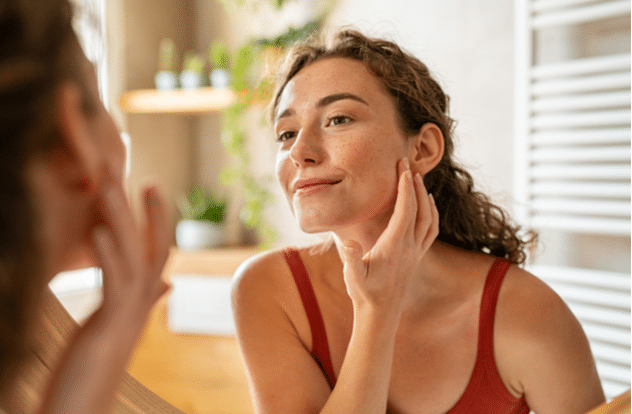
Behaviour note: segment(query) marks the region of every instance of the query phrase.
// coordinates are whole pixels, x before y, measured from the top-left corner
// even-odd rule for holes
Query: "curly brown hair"
[[[426,65],[391,41],[368,37],[355,30],[346,29],[338,32],[328,43],[314,37],[303,43],[295,45],[288,51],[277,75],[276,88],[271,105],[271,118],[276,113],[281,93],[289,81],[303,68],[321,59],[335,57],[349,58],[363,62],[374,76],[380,79],[393,98],[399,118],[400,127],[406,136],[416,135],[421,127],[428,122],[438,125],[443,135],[445,148],[443,157],[435,168],[424,176],[424,182],[429,193],[433,193],[440,216],[440,232],[437,239],[465,250],[482,252],[507,259],[516,264],[522,264],[526,261],[528,249],[535,245],[537,236],[532,232],[520,233],[520,227],[512,223],[507,212],[491,202],[488,196],[475,190],[472,176],[456,162],[453,155],[454,149],[453,133],[455,122],[448,114],[449,98],[432,75]]]
[[[86,82],[80,69],[80,45],[72,26],[73,10],[68,0],[4,0],[0,6],[0,138],[2,142],[0,146],[0,397],[10,389],[10,385],[32,347],[32,328],[37,320],[41,295],[47,283],[38,231],[41,227],[27,176],[29,165],[33,158],[62,145],[56,125],[55,102],[57,89],[62,81],[72,78],[83,92],[83,106],[87,114],[92,106]]]

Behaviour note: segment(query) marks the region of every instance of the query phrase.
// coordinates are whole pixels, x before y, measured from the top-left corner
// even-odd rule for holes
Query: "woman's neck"
[[[359,243],[364,254],[371,250],[379,238],[384,232],[392,215],[392,209],[390,212],[384,213],[372,218],[371,220],[366,220],[341,228],[333,230],[336,243],[339,246],[346,242],[353,241]]]
[[[455,262],[461,255],[456,248],[436,240],[426,252],[418,268],[415,272],[417,276],[413,279],[406,302],[405,308],[413,311],[443,296],[457,286],[451,286],[457,281],[446,276],[446,269],[445,264]],[[344,242],[353,241],[359,243],[362,247],[363,255],[372,249],[386,228],[386,224],[377,222],[365,223],[361,225],[351,226],[343,229],[334,231],[334,240],[339,253]]]

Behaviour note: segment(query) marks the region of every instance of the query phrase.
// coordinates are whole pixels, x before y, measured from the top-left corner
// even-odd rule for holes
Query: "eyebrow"
[[[317,102],[316,107],[319,108],[324,107],[332,103],[340,100],[349,99],[362,103],[368,106],[368,103],[360,97],[356,95],[349,93],[338,93],[323,97]],[[294,114],[294,111],[292,109],[288,108],[278,115],[276,119],[277,121],[282,118]]]

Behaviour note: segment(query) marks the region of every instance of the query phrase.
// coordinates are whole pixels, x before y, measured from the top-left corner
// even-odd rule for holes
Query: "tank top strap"
[[[287,248],[282,251],[290,269],[298,290],[310,325],[312,340],[312,348],[311,353],[314,358],[321,368],[332,390],[336,382],[336,379],[331,360],[326,333],[322,316],[308,273],[297,249],[293,248]]]
[[[497,258],[492,265],[487,276],[481,301],[479,320],[478,348],[477,363],[483,362],[492,366],[496,367],[494,356],[494,324],[499,291],[507,270],[511,266],[511,262],[502,258]]]

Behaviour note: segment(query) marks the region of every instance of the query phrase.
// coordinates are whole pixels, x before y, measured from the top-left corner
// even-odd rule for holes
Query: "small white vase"
[[[201,87],[202,79],[199,73],[194,71],[186,70],[180,73],[180,85],[182,89],[196,89]]]
[[[207,221],[189,220],[180,220],[176,227],[176,242],[179,249],[186,250],[190,250],[203,249],[220,246],[223,241],[223,237],[222,226]]]
[[[156,89],[161,90],[174,90],[177,86],[177,77],[176,73],[168,71],[160,71],[156,73],[154,80]]]
[[[209,75],[209,80],[212,87],[217,88],[227,88],[230,84],[230,76],[227,70],[221,69],[216,68],[211,71]]]

